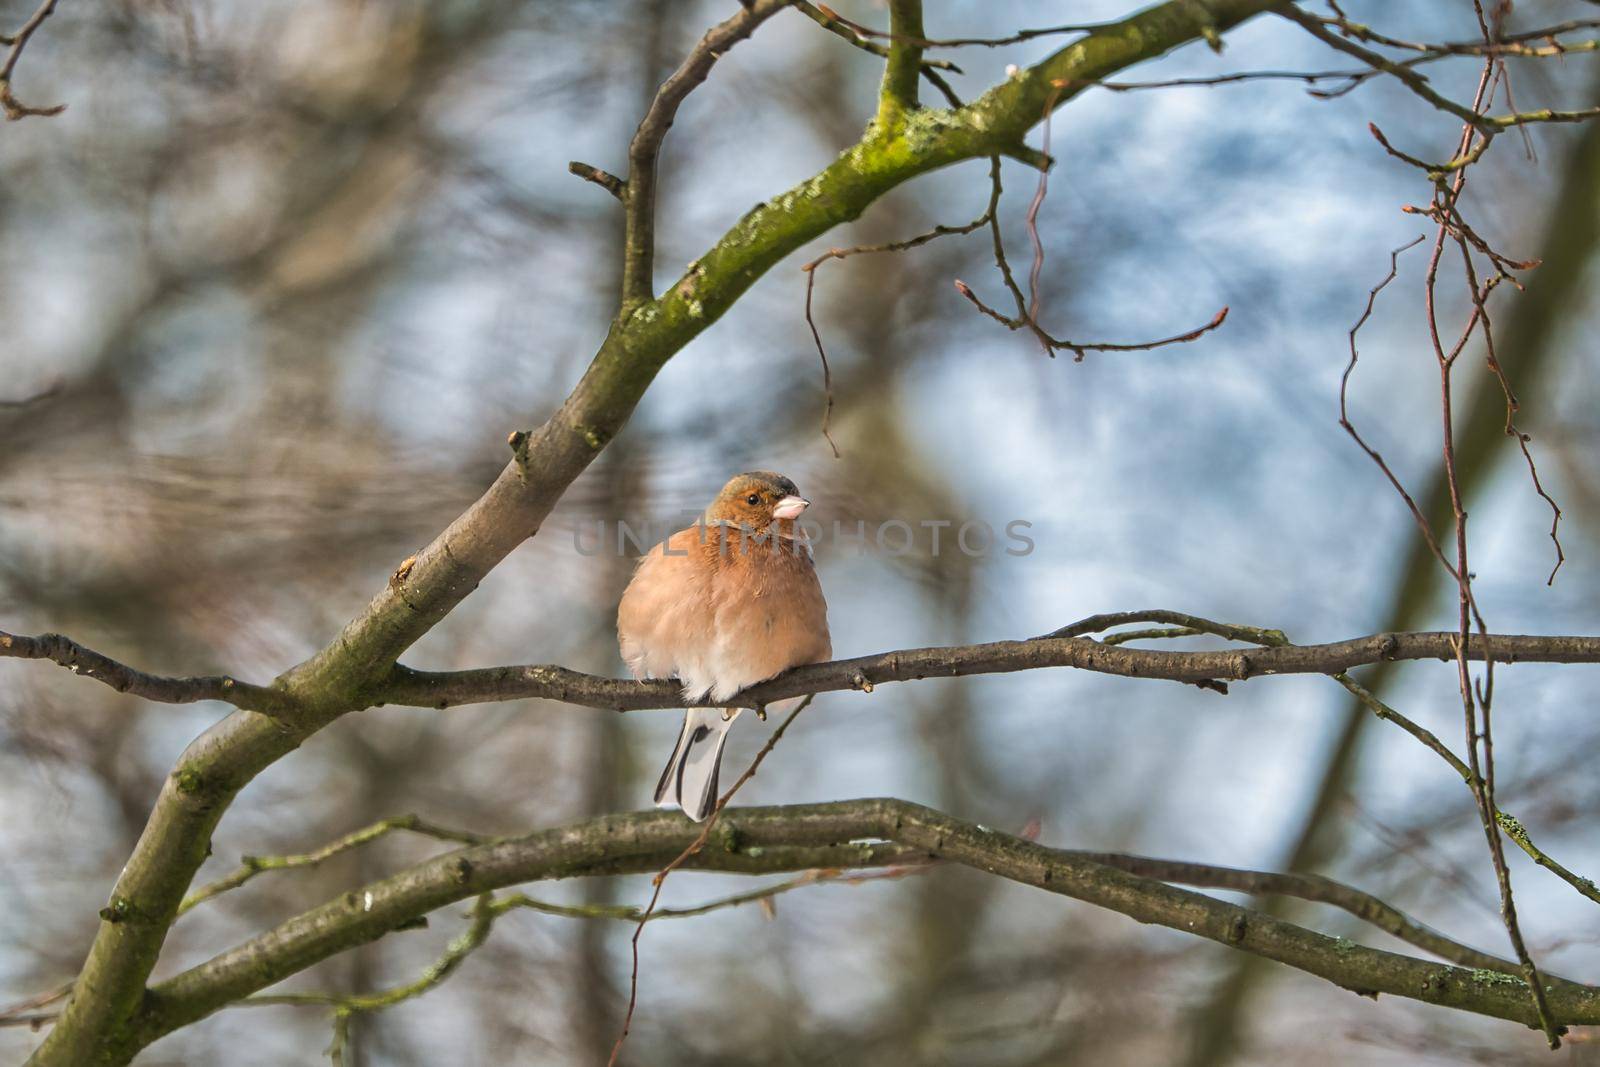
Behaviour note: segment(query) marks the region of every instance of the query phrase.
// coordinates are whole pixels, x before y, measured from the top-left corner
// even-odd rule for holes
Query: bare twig
[[[874,42],[870,37],[843,21],[830,9],[825,11],[816,4],[803,0],[796,0],[794,7],[820,26],[856,47],[880,58],[888,58],[889,48]],[[932,84],[939,85],[942,81],[936,72],[940,70],[958,74],[964,73],[960,67],[948,60],[923,57],[922,62],[922,71]]]
[[[1340,81],[1348,83],[1333,90],[1325,90],[1313,95],[1326,96],[1342,96],[1365,82],[1376,78],[1381,72],[1368,69],[1333,71],[1299,71],[1267,70],[1235,72],[1223,75],[1187,77],[1145,81],[1099,81],[1085,84],[1115,92],[1127,92],[1174,88],[1199,87],[1216,87],[1260,81],[1297,81],[1313,87],[1327,81]]]
[[[0,1008],[0,1027],[12,1027],[25,1026],[35,1030],[55,1019],[59,1012],[43,1010],[69,996],[75,985],[75,980],[69,980],[54,988]]]
[[[1152,341],[1131,343],[1081,342],[1055,338],[1023,318],[1015,318],[1004,315],[982,301],[966,283],[958,280],[954,283],[958,292],[970,301],[983,313],[1013,330],[1029,328],[1049,351],[1064,350],[1073,352],[1075,361],[1081,361],[1088,352],[1122,352],[1145,351],[1170,345],[1190,342],[1221,326],[1226,319],[1229,309],[1226,305],[1206,324],[1184,333]]]
[[[636,1004],[639,963],[638,945],[641,934],[654,913],[667,877],[703,849],[727,804],[743,785],[753,777],[761,764],[799,714],[809,706],[814,697],[809,694],[795,707],[773,732],[743,774],[718,800],[695,839],[654,876],[651,898],[638,921],[631,939],[631,963],[628,1001],[621,1031],[608,1059],[607,1067],[614,1067],[628,1036]]]
[[[1328,28],[1325,19],[1309,12],[1294,3],[1283,2],[1273,9],[1276,13],[1300,25],[1310,34],[1337,50],[1357,58],[1372,68],[1399,80],[1414,94],[1436,108],[1455,116],[1482,136],[1489,137],[1506,129],[1532,124],[1581,122],[1600,117],[1600,107],[1572,110],[1543,109],[1499,115],[1488,115],[1481,110],[1488,98],[1481,98],[1470,108],[1435,91],[1424,76],[1415,71],[1415,62],[1398,62],[1355,43]],[[1495,51],[1487,48],[1475,54],[1486,55],[1489,65],[1495,62]]]
[[[179,915],[206,901],[241,886],[265,871],[313,867],[337,855],[397,831],[406,831],[440,840],[466,844],[480,844],[492,839],[481,835],[440,826],[426,821],[413,813],[378,821],[308,853],[270,856],[244,856],[239,867],[229,874],[196,890],[184,899],[179,908]]]
[[[751,903],[762,903],[797,889],[818,885],[834,884],[854,886],[880,881],[900,879],[932,870],[937,863],[925,859],[863,874],[840,868],[822,868],[805,871],[797,876],[750,891],[732,895],[685,908],[658,908],[650,912],[633,905],[584,904],[578,905],[559,905],[517,894],[496,900],[496,911],[524,908],[561,917],[610,919],[638,923],[698,917],[710,913]]]
[[[602,169],[580,161],[571,161],[568,165],[569,172],[604,189],[623,203],[627,203],[627,182],[620,178]]]
[[[1350,380],[1359,359],[1357,336],[1371,317],[1378,295],[1397,278],[1399,256],[1425,239],[1425,235],[1419,235],[1413,240],[1390,251],[1390,271],[1370,290],[1362,313],[1347,334],[1350,357],[1341,378],[1339,396],[1339,424],[1379,469],[1405,503],[1432,553],[1452,578],[1456,577],[1455,570],[1441,548],[1429,522],[1414,498],[1407,490],[1379,452],[1366,442],[1349,417],[1348,402]]]
[[[1158,622],[1170,624],[1166,628],[1123,631],[1101,638],[1101,644],[1113,645],[1135,640],[1168,639],[1209,635],[1271,647],[1284,647],[1290,643],[1282,631],[1220,622],[1171,611],[1157,610],[1096,615],[1055,632],[1060,636],[1079,636],[1137,622]],[[1388,705],[1343,671],[1331,676],[1381,720],[1394,723],[1442,758],[1474,790],[1474,772],[1439,737]],[[1600,890],[1591,879],[1577,875],[1535,845],[1522,822],[1496,807],[1494,816],[1501,829],[1533,859],[1589,899],[1600,904]]]
[[[1434,91],[1425,78],[1409,65],[1395,61],[1351,41],[1328,29],[1321,18],[1292,3],[1283,3],[1272,9],[1279,15],[1298,24],[1309,33],[1331,47],[1355,58],[1372,68],[1395,77],[1415,94],[1435,107],[1455,116],[1474,128],[1484,129],[1490,136],[1495,131],[1492,123],[1475,109],[1467,107]]]
[[[1562,1029],[1550,1011],[1541,975],[1525,944],[1518,919],[1509,870],[1505,862],[1496,805],[1490,698],[1493,687],[1493,657],[1485,659],[1486,685],[1479,699],[1475,694],[1464,649],[1474,621],[1481,636],[1488,628],[1472,594],[1467,541],[1467,515],[1462,497],[1455,458],[1452,393],[1452,373],[1457,357],[1478,322],[1486,338],[1492,336],[1492,323],[1472,265],[1471,250],[1462,226],[1451,230],[1446,221],[1459,217],[1457,206],[1468,175],[1465,166],[1453,173],[1450,182],[1435,181],[1434,205],[1441,217],[1426,278],[1425,304],[1430,336],[1439,370],[1443,458],[1448,493],[1455,522],[1455,567],[1458,590],[1458,637],[1455,657],[1462,700],[1468,765],[1473,775],[1468,784],[1476,801],[1498,883],[1503,923],[1524,974],[1539,1022],[1551,1048],[1559,1048]],[[1455,347],[1447,354],[1441,346],[1437,324],[1435,289],[1440,253],[1447,236],[1453,237],[1462,255],[1466,281],[1473,299],[1473,311]],[[1486,57],[1472,107],[1477,113],[1493,95],[1497,69],[1494,57]],[[1463,126],[1457,157],[1470,156],[1475,137],[1489,138],[1470,121]],[[1480,0],[1473,2],[1486,41],[1491,35]],[[1482,706],[1481,730],[1477,709]]]
[[[837,459],[841,453],[830,432],[831,415],[833,404],[831,368],[813,313],[813,296],[817,269],[824,263],[834,259],[841,260],[855,255],[905,251],[925,244],[940,237],[968,234],[990,223],[995,216],[1001,192],[1000,171],[1000,158],[996,156],[990,159],[991,192],[985,211],[970,223],[958,226],[936,225],[933,229],[908,239],[874,245],[864,245],[847,248],[830,248],[827,252],[803,265],[800,269],[807,274],[804,314],[820,358],[824,377],[825,406],[822,422],[822,433]]]
[[[906,34],[876,30],[845,18],[825,4],[817,3],[815,7],[826,21],[817,20],[827,27],[841,26],[862,38],[874,38],[892,42],[902,42],[920,48],[950,48],[975,46],[996,47],[1011,45],[1046,36],[1095,31],[1106,24],[1082,24],[1026,29],[1005,37],[932,39],[916,34]]]
[[[190,703],[202,700],[219,700],[238,707],[274,714],[290,712],[295,704],[288,694],[276,689],[239,681],[227,676],[166,677],[148,674],[125,665],[59,634],[49,633],[36,636],[16,635],[0,631],[0,658],[48,659],[78,674],[101,682],[121,692],[163,703]]]
[[[497,909],[492,895],[484,894],[478,898],[470,912],[468,928],[450,942],[444,953],[412,981],[373,993],[347,994],[316,992],[279,994],[260,994],[234,1001],[229,1007],[317,1006],[332,1008],[333,1032],[328,1052],[331,1063],[342,1065],[349,1038],[349,1025],[355,1015],[383,1010],[427,993],[453,974],[468,957],[486,942],[495,919],[505,909]]]
[[[626,200],[626,225],[622,284],[624,317],[635,308],[652,299],[655,236],[656,168],[661,145],[683,101],[706,79],[718,59],[736,44],[750,36],[761,24],[787,6],[789,0],[755,0],[706,33],[674,73],[661,86],[630,143]]]
[[[1332,676],[1381,720],[1394,723],[1441,757],[1469,786],[1473,788],[1473,770],[1433,733],[1402,714],[1381,700],[1373,693],[1342,672]],[[1600,890],[1592,880],[1577,874],[1556,861],[1534,843],[1523,824],[1510,814],[1495,808],[1495,822],[1534,862],[1550,871],[1588,899],[1600,904]]]
[[[1015,280],[1005,253],[996,209],[1001,187],[997,165],[991,173],[992,189],[991,206],[987,214],[992,236],[995,261],[1007,290],[1011,293],[1017,308],[1016,316],[1008,316],[984,303],[964,281],[956,279],[954,285],[980,312],[1013,330],[1026,329],[1038,340],[1046,354],[1053,357],[1057,350],[1071,351],[1080,363],[1089,351],[1143,351],[1167,345],[1192,341],[1221,325],[1227,316],[1228,307],[1222,308],[1209,324],[1179,335],[1156,341],[1130,344],[1078,342],[1056,339],[1039,324],[1040,287],[1045,251],[1038,227],[1038,215],[1048,190],[1049,168],[1042,168],[1026,216],[1026,225],[1034,253],[1029,275],[1029,294],[1026,300]],[[1069,86],[1065,80],[1056,80],[1046,98],[1042,118],[1042,154],[1049,157],[1051,119],[1059,94]]]
[[[15,68],[23,51],[43,22],[54,13],[58,0],[44,0],[14,36],[0,36],[0,45],[10,46],[5,58],[0,64],[0,106],[4,111],[8,120],[13,121],[29,116],[50,116],[58,114],[65,110],[66,104],[44,107],[34,107],[26,105],[17,100],[12,89],[12,80]]]
[[[1367,25],[1357,23],[1340,14],[1311,17],[1351,38],[1398,49],[1430,54],[1440,54],[1501,57],[1509,55],[1522,56],[1533,54],[1562,54],[1567,51],[1593,51],[1596,42],[1564,43],[1554,40],[1562,35],[1583,30],[1600,28],[1600,19],[1585,19],[1573,20],[1512,34],[1496,34],[1491,39],[1437,43],[1406,40],[1384,34]],[[1526,51],[1522,46],[1529,41],[1547,41],[1546,46]]]
[[[1291,643],[1283,631],[1213,620],[1190,614],[1164,609],[1147,609],[1132,611],[1096,614],[1054,630],[1038,639],[1052,639],[1075,638],[1104,632],[1115,627],[1137,623],[1158,623],[1221,637],[1230,640],[1256,644],[1266,647],[1290,647]]]
[[[1458,624],[1453,646],[1464,716],[1467,756],[1464,765],[1435,737],[1391,710],[1339,673],[1341,683],[1382,717],[1394,720],[1446,759],[1462,776],[1475,799],[1499,887],[1502,920],[1520,965],[1540,1025],[1553,1049],[1559,1046],[1562,1029],[1549,1009],[1542,979],[1522,937],[1501,840],[1500,813],[1496,805],[1491,714],[1494,673],[1494,656],[1485,657],[1485,678],[1481,687],[1473,687],[1466,650],[1474,623],[1480,638],[1489,631],[1473,594],[1467,543],[1467,517],[1457,471],[1453,423],[1452,372],[1460,355],[1475,332],[1483,331],[1488,363],[1499,380],[1507,400],[1506,432],[1522,438],[1511,421],[1516,401],[1496,359],[1488,296],[1502,280],[1518,284],[1511,270],[1531,267],[1498,254],[1462,219],[1458,206],[1469,168],[1482,158],[1495,132],[1509,124],[1482,115],[1506,71],[1493,48],[1501,20],[1487,20],[1481,1],[1472,3],[1485,46],[1483,65],[1472,104],[1465,110],[1428,90],[1422,77],[1330,32],[1319,18],[1288,5],[1278,10],[1326,42],[1402,79],[1415,92],[1463,119],[1458,149],[1446,164],[1430,164],[1395,148],[1374,124],[1370,131],[1389,154],[1425,172],[1434,189],[1432,205],[1425,212],[1437,225],[1424,279],[1423,300],[1429,337],[1438,367],[1442,429],[1442,462],[1455,533],[1454,562],[1445,557],[1424,515],[1379,454],[1364,441],[1348,419],[1348,384],[1357,360],[1356,334],[1371,314],[1378,293],[1395,278],[1400,248],[1391,253],[1390,273],[1370,291],[1366,307],[1350,333],[1350,355],[1340,388],[1340,424],[1377,465],[1408,506],[1431,551],[1455,582],[1458,590]],[[1436,294],[1441,259],[1447,240],[1458,247],[1473,308],[1453,345],[1447,349],[1440,335]],[[1487,256],[1494,273],[1480,286],[1473,260],[1474,249]],[[1559,509],[1544,491],[1525,443],[1523,449],[1539,493],[1554,509],[1559,524]],[[1336,25],[1342,32],[1355,33],[1335,3]],[[1557,568],[1562,558],[1557,538]]]
[[[830,423],[834,404],[831,369],[818,327],[814,319],[812,306],[815,282],[815,264],[821,260],[808,264],[804,309],[804,316],[814,341],[821,362],[825,402],[821,425],[821,432],[833,453],[835,459],[841,458],[842,454],[831,434]]]

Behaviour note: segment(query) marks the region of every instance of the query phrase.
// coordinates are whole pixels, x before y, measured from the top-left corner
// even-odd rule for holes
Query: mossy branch
[[[880,132],[898,126],[918,105],[918,85],[923,66],[921,41],[924,36],[921,0],[889,0],[890,26],[890,41],[887,47],[887,60],[881,88],[876,123]]]
[[[754,873],[895,866],[922,858],[967,866],[1284,963],[1364,995],[1389,994],[1531,1025],[1536,1020],[1514,963],[1470,948],[1430,930],[1369,894],[1325,879],[1237,870],[1160,859],[1058,849],[966,822],[916,804],[894,799],[868,799],[800,806],[728,810],[718,833],[687,864],[700,869]],[[644,812],[612,816],[448,853],[331,901],[155,986],[135,1020],[136,1042],[141,1046],[351,947],[376,939],[440,907],[528,881],[583,875],[650,872],[683,850],[700,829],[675,812]],[[1170,884],[1175,883],[1293,896],[1328,903],[1459,966],[1366,947]],[[1549,1002],[1562,1020],[1574,1024],[1600,1023],[1600,989],[1547,975]]]
[[[315,867],[333,857],[398,831],[405,831],[440,840],[463,844],[484,843],[492,839],[485,836],[432,824],[413,813],[379,821],[342,837],[309,853],[280,855],[243,856],[239,867],[229,874],[205,885],[185,897],[177,911],[180,916],[198,905],[241,886],[264,872]]]

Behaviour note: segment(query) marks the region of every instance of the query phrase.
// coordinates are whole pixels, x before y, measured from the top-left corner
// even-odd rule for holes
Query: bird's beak
[[[789,495],[780,499],[774,507],[773,512],[774,518],[781,520],[791,520],[799,516],[809,505],[809,501],[796,495]]]

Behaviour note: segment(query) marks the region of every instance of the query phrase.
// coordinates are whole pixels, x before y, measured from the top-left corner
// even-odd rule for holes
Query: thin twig
[[[76,982],[72,978],[56,987],[0,1008],[0,1027],[14,1027],[25,1026],[35,1030],[55,1019],[59,1012],[43,1010],[71,995]]]
[[[1054,351],[1038,329],[1040,305],[1039,285],[1044,262],[1045,251],[1038,227],[1038,216],[1048,191],[1049,169],[1042,169],[1039,174],[1034,195],[1025,214],[1026,229],[1033,249],[1033,259],[1029,274],[1029,301],[1027,307],[1027,320],[1036,327],[1034,331],[1044,345],[1046,354],[1053,357]],[[1064,84],[1055,84],[1046,98],[1043,114],[1041,141],[1041,151],[1049,156],[1054,109]]]
[[[1218,621],[1166,610],[1151,610],[1097,615],[1066,626],[1048,636],[1078,637],[1133,623],[1156,622],[1168,624],[1167,628],[1124,631],[1100,638],[1102,645],[1115,645],[1134,640],[1167,639],[1209,635],[1271,647],[1288,647],[1288,637],[1281,631]],[[1469,786],[1474,788],[1474,771],[1437,736],[1387,704],[1342,671],[1330,675],[1382,720],[1392,722],[1441,757]],[[1600,889],[1590,880],[1574,873],[1536,846],[1520,821],[1496,807],[1494,816],[1501,827],[1535,862],[1551,871],[1586,897],[1600,904]]]
[[[1438,755],[1472,788],[1474,772],[1439,737],[1402,714],[1355,681],[1345,672],[1331,676],[1380,719],[1397,725]],[[1510,814],[1496,807],[1495,820],[1501,828],[1534,862],[1550,871],[1588,899],[1600,904],[1600,890],[1593,881],[1575,873],[1556,861],[1534,843],[1523,824]]]
[[[1285,2],[1272,9],[1279,15],[1302,26],[1307,32],[1337,50],[1357,58],[1375,70],[1396,77],[1414,94],[1438,109],[1454,115],[1486,138],[1504,130],[1531,124],[1583,122],[1600,116],[1600,107],[1572,110],[1543,109],[1499,115],[1488,115],[1481,110],[1488,98],[1481,96],[1469,107],[1436,92],[1425,77],[1416,71],[1414,62],[1399,62],[1359,45],[1329,29],[1323,18],[1304,10],[1294,3]],[[1495,60],[1495,52],[1487,49],[1477,54],[1485,55],[1487,63],[1492,66]]]
[[[1083,637],[1133,623],[1157,623],[1183,628],[1232,640],[1256,644],[1266,647],[1290,647],[1289,639],[1282,630],[1217,621],[1190,614],[1164,609],[1146,609],[1092,615],[1047,633],[1036,640]]]
[[[1357,336],[1373,314],[1377,298],[1397,277],[1399,256],[1424,241],[1426,235],[1419,235],[1413,240],[1390,251],[1390,271],[1369,291],[1367,301],[1360,316],[1348,332],[1349,359],[1341,378],[1339,397],[1339,424],[1379,469],[1406,505],[1432,553],[1453,580],[1456,576],[1455,570],[1442,550],[1427,518],[1416,501],[1378,451],[1369,444],[1356,428],[1349,416],[1348,403],[1349,384],[1359,358]]]
[[[1526,42],[1550,39],[1581,30],[1600,28],[1600,19],[1573,20],[1518,33],[1497,35],[1495,39],[1438,43],[1405,40],[1389,36],[1338,14],[1332,16],[1310,16],[1354,39],[1398,49],[1430,54],[1437,53],[1456,55],[1486,56],[1527,55],[1519,46]],[[1592,50],[1593,42],[1585,42],[1577,47],[1583,50]]]
[[[178,911],[179,915],[208,900],[239,887],[265,871],[314,867],[337,855],[397,831],[406,831],[440,840],[466,844],[480,844],[492,839],[482,835],[440,826],[426,821],[413,813],[382,820],[346,835],[311,852],[300,854],[242,857],[241,866],[229,874],[194,891],[182,901]]]
[[[1497,820],[1490,720],[1494,657],[1486,655],[1485,685],[1475,693],[1468,665],[1468,647],[1474,622],[1480,638],[1489,631],[1473,594],[1467,547],[1466,515],[1457,472],[1453,425],[1452,370],[1471,337],[1481,327],[1492,366],[1496,364],[1487,296],[1503,280],[1516,281],[1509,270],[1524,267],[1494,253],[1468,226],[1457,208],[1469,168],[1481,159],[1498,126],[1481,113],[1505,68],[1492,54],[1486,54],[1471,107],[1466,109],[1433,93],[1421,76],[1327,30],[1323,20],[1288,4],[1278,11],[1327,43],[1399,78],[1420,96],[1463,119],[1458,149],[1447,164],[1430,164],[1396,149],[1374,124],[1369,129],[1389,154],[1424,171],[1435,189],[1430,214],[1437,226],[1424,277],[1423,302],[1429,337],[1438,365],[1442,430],[1442,460],[1455,531],[1454,562],[1447,559],[1419,507],[1381,457],[1351,425],[1347,407],[1348,384],[1358,358],[1356,334],[1370,316],[1377,296],[1396,276],[1398,255],[1417,242],[1392,251],[1390,273],[1370,291],[1365,309],[1349,333],[1350,356],[1340,386],[1340,424],[1379,467],[1411,511],[1432,553],[1455,581],[1458,592],[1458,625],[1453,644],[1465,725],[1467,757],[1464,769],[1435,736],[1363,696],[1346,675],[1336,678],[1384,718],[1391,718],[1452,763],[1463,776],[1476,802],[1499,887],[1503,922],[1527,983],[1537,1018],[1552,1048],[1559,1047],[1561,1028],[1551,1015],[1540,976],[1521,935]],[[1454,344],[1447,350],[1440,335],[1436,294],[1441,259],[1447,239],[1458,246],[1474,307]],[[1496,273],[1480,287],[1471,256],[1475,246],[1487,255]],[[1473,2],[1484,42],[1493,44],[1493,33],[1479,0]],[[1508,424],[1513,397],[1502,377],[1508,401]],[[1344,31],[1343,13],[1333,4]],[[1478,723],[1479,705],[1483,712],[1481,732]]]
[[[662,84],[630,142],[625,213],[626,221],[622,289],[624,315],[652,299],[655,243],[656,169],[661,144],[673,123],[680,105],[709,75],[713,66],[729,49],[752,34],[761,24],[787,6],[790,0],[753,0],[730,18],[708,30],[673,74]]]
[[[1190,342],[1223,325],[1229,310],[1225,305],[1207,325],[1168,338],[1139,343],[1080,342],[1058,339],[1047,332],[1039,323],[1040,285],[1045,250],[1038,228],[1038,215],[1048,190],[1048,168],[1041,168],[1036,189],[1026,215],[1026,226],[1034,250],[1029,276],[1029,292],[1026,298],[1016,282],[1005,253],[995,205],[1000,191],[998,167],[992,173],[993,193],[989,217],[995,261],[1006,287],[1016,304],[1018,314],[1009,317],[988,305],[961,279],[954,280],[955,288],[982,313],[1012,330],[1027,329],[1051,358],[1059,350],[1073,351],[1075,361],[1081,362],[1088,352],[1145,351],[1168,345]],[[1047,97],[1042,116],[1042,154],[1049,156],[1052,114],[1059,94],[1069,83],[1056,81]]]
[[[1469,108],[1438,93],[1432,89],[1425,77],[1406,64],[1395,61],[1344,38],[1328,29],[1319,17],[1292,3],[1283,3],[1273,9],[1279,15],[1298,24],[1309,33],[1331,47],[1355,58],[1372,68],[1395,77],[1415,94],[1435,107],[1459,118],[1469,125],[1493,133],[1492,123],[1474,108]]]
[[[499,911],[495,909],[492,894],[479,895],[469,914],[468,928],[451,941],[444,953],[412,981],[373,993],[361,994],[344,994],[320,992],[257,995],[230,1002],[227,1007],[320,1006],[332,1008],[333,1036],[327,1052],[333,1064],[341,1064],[348,1044],[350,1022],[355,1015],[380,1011],[429,992],[453,974],[468,957],[486,942]]]
[[[750,891],[721,898],[687,908],[660,908],[648,913],[638,906],[598,904],[560,905],[517,894],[501,898],[494,903],[497,913],[520,908],[567,918],[620,920],[637,924],[662,920],[691,918],[751,903],[760,903],[800,888],[828,884],[859,885],[877,881],[900,879],[932,869],[936,865],[932,860],[899,865],[864,874],[852,872],[843,868],[829,868],[806,871],[797,876]]]
[[[825,11],[816,4],[803,0],[798,0],[792,6],[825,29],[856,47],[880,58],[888,58],[889,48],[877,43],[839,18],[831,9]],[[922,61],[923,74],[933,83],[937,75],[930,72],[941,70],[957,74],[965,72],[953,62],[942,59],[931,59],[924,57]]]
[[[14,36],[0,36],[0,45],[9,45],[9,51],[0,66],[0,106],[4,111],[8,120],[13,121],[29,116],[53,116],[65,110],[66,104],[44,107],[34,107],[23,104],[14,97],[11,84],[14,71],[23,51],[39,27],[54,13],[58,0],[44,0]]]
[[[569,172],[604,189],[621,202],[627,203],[627,182],[621,178],[593,165],[578,161],[571,161],[568,165]]]
[[[1022,30],[1009,36],[996,38],[964,38],[932,39],[917,35],[903,35],[874,29],[845,18],[825,4],[817,3],[815,7],[827,21],[823,25],[833,24],[844,27],[861,38],[873,38],[893,42],[903,42],[919,48],[999,47],[1025,42],[1039,37],[1072,33],[1088,33],[1104,27],[1102,23],[1064,25]]]
[[[813,313],[813,297],[817,269],[828,260],[840,260],[856,255],[907,251],[941,237],[968,234],[990,223],[996,212],[1000,195],[1000,158],[996,156],[990,159],[991,194],[985,211],[970,223],[958,226],[937,225],[931,230],[908,239],[873,245],[864,245],[847,248],[832,248],[799,268],[807,275],[804,314],[820,358],[824,380],[825,404],[822,422],[822,432],[837,460],[842,455],[830,432],[831,413],[834,405],[830,364]]]
[[[1452,372],[1456,359],[1475,322],[1479,322],[1486,337],[1492,336],[1492,324],[1472,266],[1471,249],[1460,227],[1452,235],[1462,254],[1466,281],[1474,301],[1473,313],[1456,348],[1447,355],[1440,347],[1436,322],[1434,288],[1440,247],[1451,229],[1441,221],[1427,278],[1426,305],[1431,338],[1439,367],[1443,454],[1447,488],[1455,521],[1458,592],[1458,640],[1455,656],[1462,699],[1468,759],[1473,778],[1469,784],[1477,802],[1500,893],[1502,919],[1528,985],[1539,1021],[1551,1048],[1559,1048],[1562,1029],[1550,1011],[1540,973],[1525,944],[1518,919],[1509,870],[1505,861],[1496,804],[1490,697],[1493,689],[1493,657],[1485,659],[1486,687],[1476,700],[1465,648],[1474,621],[1481,636],[1488,628],[1472,594],[1467,539],[1467,515],[1461,493],[1454,449]],[[1457,208],[1468,174],[1465,168],[1456,171],[1450,183],[1435,182],[1435,205],[1443,217],[1460,217]],[[1475,113],[1493,96],[1497,67],[1493,57],[1486,57],[1473,104]],[[1463,126],[1457,157],[1469,154],[1475,137],[1489,137],[1470,123]],[[1492,35],[1478,0],[1473,5],[1486,41]],[[1476,712],[1481,704],[1483,722],[1480,730]]]
[[[720,797],[697,837],[681,853],[653,877],[653,895],[639,920],[630,941],[632,959],[629,984],[629,998],[621,1031],[608,1059],[607,1067],[614,1067],[628,1036],[637,1000],[639,960],[638,944],[640,936],[655,910],[667,877],[704,847],[724,808],[743,785],[753,777],[761,764],[796,718],[814,700],[814,695],[807,695],[777,727],[741,777]]]
[[[112,659],[60,634],[48,633],[36,636],[15,635],[0,630],[0,658],[48,659],[76,674],[99,681],[120,692],[164,703],[189,703],[202,700],[219,700],[239,707],[271,714],[288,713],[296,706],[293,700],[285,691],[239,681],[229,676],[170,677],[147,674]]]
[[[1146,351],[1170,345],[1192,342],[1223,324],[1230,310],[1226,305],[1206,324],[1184,333],[1152,341],[1131,343],[1079,342],[1055,338],[1025,319],[1008,317],[983,302],[966,283],[957,280],[955,284],[957,291],[968,299],[984,314],[1013,330],[1029,328],[1048,350],[1066,350],[1075,353],[1075,361],[1081,361],[1088,352],[1123,352]]]
[[[813,264],[808,265],[806,286],[804,306],[804,316],[812,336],[821,362],[825,402],[821,425],[821,431],[836,459],[842,458],[842,454],[831,434],[830,424],[834,403],[831,368],[813,313],[813,296],[816,276]]]

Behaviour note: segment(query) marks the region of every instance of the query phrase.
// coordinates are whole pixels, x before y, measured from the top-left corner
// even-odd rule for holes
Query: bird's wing
[[[618,612],[618,634],[621,657],[636,677],[678,677],[685,683],[685,694],[698,698],[714,685],[706,662],[712,645],[711,572],[697,527],[679,531],[644,555],[620,602]]]

